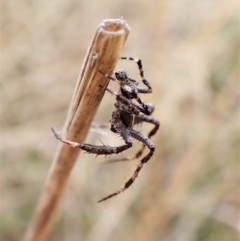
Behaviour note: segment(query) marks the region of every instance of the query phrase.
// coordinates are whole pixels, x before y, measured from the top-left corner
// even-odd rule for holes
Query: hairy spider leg
[[[107,78],[112,80],[116,82],[117,80],[111,76],[107,74],[106,74],[99,70],[99,72]]]
[[[147,85],[147,89],[138,87],[138,89],[137,87],[139,93],[152,93],[152,88],[149,82],[145,79],[144,74],[143,67],[141,59],[130,57],[121,57],[118,59],[128,60],[133,61],[137,63],[140,74],[142,81],[143,82],[146,87]]]
[[[121,146],[114,147],[106,146],[105,145],[101,146],[94,145],[83,143],[83,144],[62,139],[55,131],[52,127],[51,129],[54,135],[57,139],[65,144],[69,145],[74,148],[79,148],[87,152],[87,153],[91,153],[99,155],[106,155],[117,154],[126,150],[132,147],[132,140],[131,136],[129,132],[122,123],[118,121],[118,117],[116,111],[114,111],[112,117],[112,123],[117,131],[122,137],[126,144]]]
[[[99,202],[101,202],[113,197],[121,193],[131,186],[134,182],[142,168],[144,164],[148,162],[153,155],[155,150],[155,146],[151,140],[141,133],[130,128],[128,129],[132,137],[140,141],[149,148],[150,151],[149,152],[146,156],[143,157],[135,170],[131,178],[126,182],[122,188],[115,192],[109,195],[98,201]]]
[[[141,106],[136,103],[135,103],[123,96],[107,88],[106,89],[107,91],[113,95],[115,95],[117,101],[118,101],[127,106],[133,106],[138,109],[141,113],[145,113],[143,114],[149,115],[149,113],[148,109],[145,108]]]
[[[142,114],[138,114],[140,115],[135,115],[134,124],[135,125],[139,124],[143,122],[145,122],[150,123],[154,125],[153,129],[149,132],[148,136],[149,140],[152,136],[154,136],[158,130],[160,126],[160,122],[154,118],[154,117]],[[107,163],[113,163],[117,162],[130,161],[139,158],[143,153],[146,146],[146,145],[143,144],[141,149],[133,156],[129,156],[118,159],[108,160],[110,161],[104,162]]]
[[[152,136],[154,136],[158,130],[160,126],[160,122],[153,117],[151,116],[149,116],[142,114],[138,115],[136,115],[135,118],[134,125],[139,124],[143,122],[145,122],[150,123],[154,125],[153,129],[149,132],[148,136],[149,140]],[[142,145],[142,147],[136,154],[132,159],[128,159],[130,160],[139,158],[143,153],[144,150],[146,146],[144,145]]]

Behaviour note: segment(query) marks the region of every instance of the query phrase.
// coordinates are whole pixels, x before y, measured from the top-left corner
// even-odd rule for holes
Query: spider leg
[[[117,82],[117,80],[111,76],[102,72],[103,71],[98,71],[105,76],[105,77],[114,81]]]
[[[148,137],[149,138],[150,138],[155,135],[158,130],[160,126],[160,122],[153,117],[151,116],[149,116],[142,114],[135,116],[135,119],[134,124],[138,124],[142,122],[145,122],[150,123],[154,125],[153,129],[149,132]],[[135,156],[131,159],[130,160],[139,158],[143,153],[144,150],[146,146],[143,144],[141,149],[137,152]]]
[[[139,93],[152,93],[152,88],[149,82],[145,79],[144,74],[143,67],[141,59],[130,57],[120,57],[120,59],[133,61],[137,63],[139,69],[140,75],[145,86],[147,86],[147,89],[141,88],[137,88]]]
[[[160,126],[160,122],[158,120],[151,116],[143,115],[145,114],[142,114],[135,116],[135,120],[134,124],[138,124],[142,122],[145,122],[150,123],[154,125],[153,129],[149,132],[148,137],[149,138],[150,138],[155,135],[158,130]]]
[[[138,104],[133,102],[122,95],[119,94],[113,91],[108,88],[106,88],[107,91],[113,95],[115,95],[117,102],[119,102],[126,106],[132,106],[134,108],[138,109],[140,112],[145,114],[148,115],[152,112],[149,111],[149,107],[143,103],[144,106],[142,106]]]
[[[160,126],[160,125],[159,121],[154,118],[155,117],[145,115],[143,114],[138,114],[140,115],[136,115],[134,121],[134,125],[139,124],[143,122],[145,122],[150,123],[154,125],[153,129],[149,132],[148,136],[149,140],[152,136],[154,136],[158,130]],[[143,144],[141,149],[133,156],[129,156],[118,159],[108,160],[110,161],[104,162],[107,163],[113,163],[118,162],[129,161],[134,160],[140,157],[143,153],[146,146],[146,145]]]
[[[140,111],[133,105],[125,105],[119,102],[116,102],[114,105],[116,108],[128,113],[136,115],[139,115],[140,113]]]
[[[83,143],[83,144],[62,139],[55,131],[52,127],[51,129],[55,137],[59,140],[65,144],[69,145],[74,148],[79,148],[89,153],[93,153],[99,155],[106,155],[117,154],[126,150],[132,147],[132,141],[131,136],[129,132],[120,120],[120,119],[115,120],[113,115],[112,124],[116,131],[116,132],[120,134],[124,140],[126,144],[125,145],[117,146],[118,147],[104,146],[106,145],[100,146],[94,145]]]
[[[144,164],[148,162],[153,155],[155,150],[155,147],[152,141],[141,133],[136,131],[132,129],[128,129],[132,137],[140,141],[149,148],[150,151],[149,152],[146,156],[143,157],[135,170],[131,178],[126,182],[122,188],[115,192],[98,201],[99,202],[105,201],[106,200],[121,193],[132,185],[135,180],[139,174]]]

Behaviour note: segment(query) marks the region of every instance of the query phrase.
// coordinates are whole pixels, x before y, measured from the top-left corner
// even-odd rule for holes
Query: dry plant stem
[[[126,22],[122,19],[106,19],[98,27],[94,37],[90,45],[83,64],[75,89],[64,128],[65,138],[77,142],[84,143],[95,114],[101,101],[108,83],[108,79],[99,72],[108,73],[112,73],[118,60],[121,51],[129,32],[129,28]],[[67,145],[63,145],[60,141],[57,151],[48,177],[46,181],[45,187],[41,196],[36,210],[25,239],[27,241],[42,241],[46,239],[53,221],[54,215],[64,192],[68,179],[79,154],[81,149],[74,149]]]

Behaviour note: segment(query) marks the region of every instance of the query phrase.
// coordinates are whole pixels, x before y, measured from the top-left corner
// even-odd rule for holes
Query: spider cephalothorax
[[[127,75],[125,71],[121,70],[115,71],[115,75],[116,79],[107,74],[100,72],[110,79],[117,82],[120,86],[119,92],[117,93],[107,88],[105,89],[116,97],[115,109],[113,112],[110,120],[111,128],[110,128],[112,132],[117,133],[121,136],[125,143],[124,145],[114,147],[108,146],[99,146],[83,143],[84,144],[64,140],[51,128],[56,138],[66,144],[70,145],[75,148],[79,148],[89,153],[93,153],[99,155],[108,155],[120,153],[132,147],[132,138],[133,138],[143,143],[142,148],[133,156],[111,161],[111,162],[131,160],[138,158],[143,154],[143,152],[146,146],[149,150],[148,154],[142,158],[132,176],[125,184],[122,188],[97,202],[101,202],[119,194],[132,185],[139,173],[145,163],[148,162],[153,155],[155,150],[155,145],[150,139],[157,131],[160,125],[159,121],[151,116],[154,110],[154,105],[151,103],[143,103],[138,95],[140,93],[151,93],[152,89],[148,81],[144,77],[141,59],[129,57],[123,57],[119,58],[134,61],[137,63],[142,81],[147,88],[138,87],[138,82]],[[134,125],[143,122],[153,123],[154,127],[147,136],[146,136],[140,132],[133,129]]]

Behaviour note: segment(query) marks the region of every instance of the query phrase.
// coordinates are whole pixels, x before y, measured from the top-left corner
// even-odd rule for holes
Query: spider
[[[100,146],[83,143],[83,144],[62,139],[55,131],[53,128],[51,128],[53,133],[58,140],[75,148],[79,148],[89,153],[93,153],[99,155],[108,155],[120,153],[132,147],[132,138],[142,142],[143,146],[137,153],[135,156],[121,159],[112,162],[130,160],[140,157],[143,153],[146,146],[149,150],[148,154],[143,157],[140,161],[132,176],[124,185],[124,186],[117,191],[97,201],[101,202],[111,198],[121,193],[132,185],[145,163],[149,162],[155,151],[155,146],[150,138],[156,133],[160,125],[159,121],[151,116],[154,110],[154,105],[150,103],[144,103],[137,94],[142,93],[144,94],[153,92],[149,82],[144,77],[143,67],[140,59],[129,57],[120,57],[120,59],[129,60],[137,63],[141,78],[143,83],[147,88],[138,87],[138,81],[135,80],[129,77],[124,70],[117,70],[114,72],[115,78],[111,77],[111,76],[100,71],[105,77],[118,83],[120,87],[119,92],[117,93],[107,88],[106,89],[108,92],[115,96],[116,102],[114,105],[116,109],[112,113],[110,121],[111,126],[110,130],[115,133],[117,133],[121,136],[125,143],[126,144],[114,147],[104,145]],[[138,131],[134,130],[133,126],[142,122],[146,122],[154,124],[154,127],[147,136]],[[136,99],[136,102],[132,101]]]

